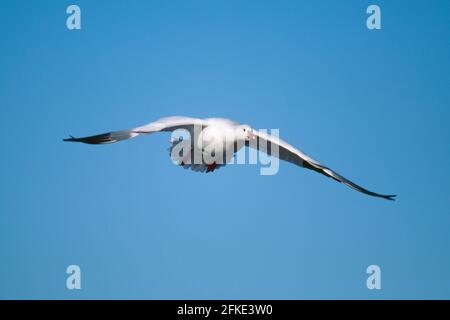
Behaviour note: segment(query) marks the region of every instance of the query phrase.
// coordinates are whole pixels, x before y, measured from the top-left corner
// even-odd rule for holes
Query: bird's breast
[[[221,148],[230,145],[234,144],[234,136],[233,131],[227,128],[216,126],[210,126],[201,131],[198,140],[198,144],[199,148],[204,149],[208,146],[210,147]]]

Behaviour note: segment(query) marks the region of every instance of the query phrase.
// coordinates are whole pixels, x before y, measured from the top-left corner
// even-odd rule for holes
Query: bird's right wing
[[[305,168],[315,171],[331,178],[346,185],[351,188],[358,191],[372,196],[379,197],[389,200],[395,200],[396,195],[385,195],[376,193],[368,190],[347,179],[331,169],[321,164],[290,144],[276,136],[273,136],[264,132],[253,130],[253,133],[255,137],[254,143],[246,142],[247,146],[260,150],[270,155],[277,157],[282,160],[284,160]]]
[[[159,119],[146,125],[126,130],[115,131],[96,135],[79,138],[72,137],[64,139],[64,141],[75,142],[80,142],[90,144],[104,144],[116,142],[133,138],[139,135],[152,134],[150,133],[165,131],[171,132],[180,129],[186,129],[192,136],[196,126],[200,129],[206,126],[206,123],[202,119],[179,116],[173,116]]]

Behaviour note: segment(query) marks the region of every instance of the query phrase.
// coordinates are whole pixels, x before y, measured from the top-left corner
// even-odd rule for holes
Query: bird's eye
[[[246,130],[244,127],[243,131],[245,132]]]

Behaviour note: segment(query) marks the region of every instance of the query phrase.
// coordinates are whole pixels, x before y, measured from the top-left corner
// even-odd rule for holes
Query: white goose
[[[184,168],[207,173],[225,165],[243,146],[253,147],[266,153],[299,166],[313,170],[331,178],[365,194],[390,200],[395,200],[395,195],[383,195],[368,190],[348,180],[329,168],[321,164],[286,142],[272,135],[252,129],[249,125],[243,124],[224,118],[209,118],[203,119],[178,116],[162,118],[149,124],[131,129],[111,132],[80,138],[71,137],[63,140],[71,142],[81,142],[89,144],[104,144],[116,142],[133,138],[139,135],[145,135],[161,131],[172,132],[178,129],[183,129],[189,132],[190,138],[184,141],[180,139],[173,141],[170,149],[171,155],[182,141],[185,146],[178,154],[177,163]],[[215,159],[210,162],[206,159]],[[199,160],[196,156],[200,155]],[[220,154],[219,160],[217,154]]]

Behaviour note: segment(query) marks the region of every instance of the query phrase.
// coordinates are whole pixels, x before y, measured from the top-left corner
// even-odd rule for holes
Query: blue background
[[[66,1],[0,1],[0,173],[0,298],[434,298],[450,298],[449,210],[450,28],[450,1],[81,1],[82,30],[69,31],[66,27]],[[365,196],[316,173],[283,162],[276,176],[260,176],[258,165],[230,166],[208,175],[177,168],[171,162],[167,151],[169,135],[164,133],[107,146],[62,143],[67,134],[80,136],[133,127],[170,115],[230,117],[258,128],[279,128],[281,136],[316,159],[373,191],[398,194],[398,201],[392,202]],[[372,32],[366,28],[366,7],[375,2],[382,10],[382,30]],[[82,290],[66,290],[66,267],[72,263],[82,267]],[[366,268],[375,263],[382,269],[382,291],[366,289]]]

